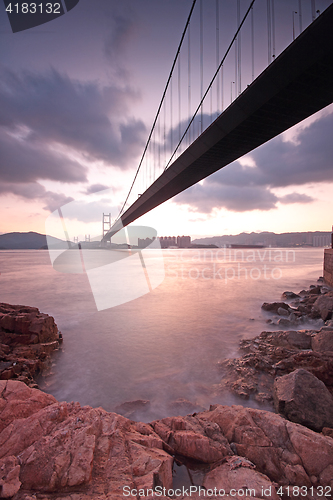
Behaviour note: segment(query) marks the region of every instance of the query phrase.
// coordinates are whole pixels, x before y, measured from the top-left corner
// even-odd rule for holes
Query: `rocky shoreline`
[[[51,364],[51,354],[58,349],[62,342],[62,336],[58,329],[53,317],[42,313],[35,307],[0,303],[0,380],[5,380],[14,379],[25,383],[31,387],[37,387],[36,381],[36,377],[50,368]]]
[[[222,378],[219,391],[232,391],[240,396],[274,404],[277,413],[240,406],[213,405],[207,410],[185,416],[168,417],[148,423],[136,422],[116,413],[110,413],[100,408],[82,407],[77,403],[60,402],[36,388],[34,376],[49,365],[51,351],[59,347],[61,339],[53,319],[34,308],[0,305],[1,373],[0,392],[0,497],[16,500],[118,500],[126,498],[166,499],[205,498],[265,499],[294,498],[317,499],[333,497],[333,292],[320,284],[300,293],[286,292],[283,302],[262,305],[272,316],[268,321],[280,329],[262,333],[254,339],[242,341],[240,346],[243,356],[220,363]],[[323,323],[319,330],[291,330],[310,320],[319,320]],[[131,414],[132,406],[127,402],[123,409]],[[289,322],[284,329],[282,319]]]

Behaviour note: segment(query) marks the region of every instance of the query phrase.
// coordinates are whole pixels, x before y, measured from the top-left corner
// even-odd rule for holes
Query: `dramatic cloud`
[[[277,207],[278,202],[285,204],[296,203],[309,203],[315,200],[309,196],[295,191],[279,198],[274,192],[274,188],[293,186],[301,186],[309,183],[328,182],[333,182],[333,143],[331,139],[333,124],[333,114],[331,113],[314,122],[309,126],[300,131],[297,138],[297,143],[286,141],[280,136],[267,143],[251,153],[248,167],[244,158],[231,164],[204,180],[203,184],[198,184],[177,196],[174,200],[180,204],[186,204],[194,211],[205,213],[210,213],[215,209],[225,208],[232,211],[242,212],[249,210],[269,210]]]
[[[189,205],[189,208],[200,213],[211,213],[214,209],[218,209],[223,207],[229,210],[241,212],[258,209],[261,210],[269,210],[275,208],[278,198],[269,190],[253,186],[238,188],[235,186],[224,186],[217,182],[209,182],[205,181],[203,185],[197,184],[176,197],[175,201],[178,203]]]
[[[25,127],[26,137],[20,138],[24,146],[31,145],[47,148],[56,145],[73,150],[91,160],[101,160],[107,165],[113,165],[125,168],[142,150],[144,126],[143,122],[134,119],[129,116],[130,105],[139,97],[131,88],[114,86],[100,87],[97,82],[79,82],[59,73],[52,69],[48,74],[43,75],[24,72],[21,76],[8,72],[3,75],[2,84],[0,88],[1,125],[14,134],[18,127]]]
[[[45,203],[44,209],[52,212],[61,206],[70,202],[74,199],[65,195],[46,190],[44,187],[37,183],[0,183],[0,194],[13,194],[17,196],[26,200],[33,200],[40,201]]]
[[[106,167],[115,166],[125,169],[135,160],[142,150],[145,127],[142,122],[129,117],[129,107],[138,96],[130,88],[113,86],[101,87],[95,82],[80,83],[52,69],[49,73],[43,75],[24,72],[20,75],[7,71],[3,72],[0,88],[0,181],[2,185],[1,192],[12,193],[26,199],[43,199],[46,203],[45,208],[52,210],[69,198],[45,190],[37,181],[48,180],[70,183],[87,183],[88,161],[102,161]],[[87,194],[107,187],[97,185],[88,187]]]
[[[86,168],[77,162],[72,160],[62,153],[50,149],[47,144],[36,139],[30,140],[32,132],[21,126],[13,127],[9,130],[4,127],[0,127],[0,181],[17,183],[26,182],[31,182],[44,179],[74,183],[86,181]]]

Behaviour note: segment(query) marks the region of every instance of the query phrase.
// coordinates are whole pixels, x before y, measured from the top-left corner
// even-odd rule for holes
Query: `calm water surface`
[[[111,410],[118,404],[137,399],[148,399],[153,403],[149,412],[140,418],[148,420],[172,413],[168,404],[180,397],[207,407],[212,403],[245,403],[230,396],[223,396],[215,390],[220,378],[217,367],[218,360],[237,355],[237,348],[240,338],[253,337],[268,327],[265,322],[267,318],[260,308],[262,302],[278,300],[284,290],[299,291],[314,283],[322,273],[323,249],[268,249],[239,251],[231,250],[168,250],[164,252],[166,277],[163,283],[152,292],[131,302],[98,313],[86,275],[59,273],[52,268],[47,251],[0,251],[0,302],[34,306],[53,316],[64,337],[63,350],[56,355],[52,373],[41,382],[42,388],[60,400],[74,401]]]

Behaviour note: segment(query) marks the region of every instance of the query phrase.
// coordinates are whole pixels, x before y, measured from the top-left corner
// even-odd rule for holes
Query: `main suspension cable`
[[[167,90],[169,86],[176,63],[184,40],[187,29],[189,25],[192,14],[197,0],[193,0],[193,2],[186,23],[184,30],[182,34],[180,42],[174,59],[169,75],[162,97],[156,115],[146,144],[136,172],[131,186],[129,192],[121,209],[116,220],[117,221],[120,217],[126,205],[135,183],[137,177],[144,159],[146,153],[158,118],[166,95]]]
[[[176,152],[194,120],[200,109],[203,102],[212,86],[215,79],[219,72],[237,37],[239,32],[241,29],[250,11],[256,0],[252,0],[250,5],[245,14],[236,32],[225,53],[213,77],[202,98],[197,108],[186,129],[183,134],[181,139],[178,144],[164,169],[164,172],[168,168],[172,160],[176,153]]]

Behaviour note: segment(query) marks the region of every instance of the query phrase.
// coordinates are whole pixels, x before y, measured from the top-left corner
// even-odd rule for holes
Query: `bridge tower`
[[[111,213],[107,214],[103,213],[102,224],[103,237],[110,231],[111,227]],[[111,236],[106,242],[109,241],[111,245]]]

